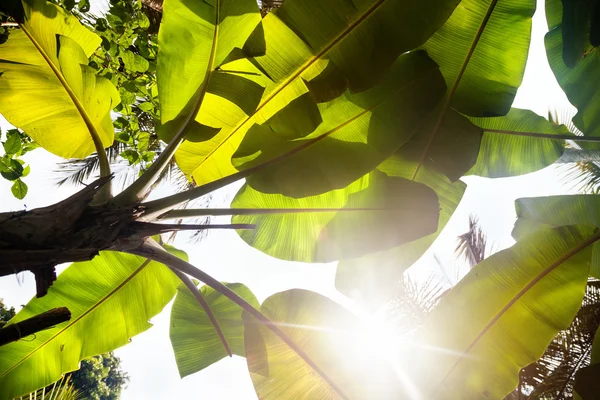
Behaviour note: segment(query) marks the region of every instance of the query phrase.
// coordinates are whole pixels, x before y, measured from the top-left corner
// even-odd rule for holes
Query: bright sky
[[[132,380],[123,394],[122,400],[183,398],[189,396],[214,400],[225,399],[256,399],[244,358],[235,357],[223,360],[201,372],[180,380],[168,335],[170,304],[161,314],[153,319],[154,328],[133,338],[132,343],[116,351]],[[432,248],[411,270],[419,277],[431,273],[441,275],[433,256],[437,254],[449,276],[466,273],[465,267],[455,261],[454,252],[457,236],[467,230],[469,213],[479,216],[481,225],[497,250],[510,246],[513,242],[510,234],[515,219],[514,202],[516,198],[568,193],[571,187],[563,185],[556,168],[551,166],[541,171],[520,177],[493,180],[475,177],[463,178],[469,186],[459,207],[444,231]],[[271,258],[246,245],[233,231],[213,231],[201,243],[193,244],[180,239],[174,244],[188,253],[191,263],[222,281],[244,283],[254,292],[260,301],[274,293],[292,288],[302,288],[318,292],[346,305],[351,303],[334,289],[335,264],[306,264],[285,262]],[[539,0],[533,28],[533,40],[524,81],[513,106],[530,109],[546,117],[548,109],[571,107],[557,84],[547,63],[542,37],[547,30],[544,13],[543,0]],[[29,194],[23,202],[10,196],[10,182],[0,179],[0,212],[35,208],[52,204],[75,192],[77,188],[57,187],[54,165],[60,159],[40,149],[28,154],[25,158],[32,166],[31,173],[25,180],[29,187]],[[0,278],[0,296],[9,305],[19,306],[26,303],[35,293],[34,276],[28,273],[18,277],[12,276]],[[216,196],[214,207],[227,206],[236,190],[230,188]],[[0,126],[5,130],[8,124],[0,118]]]

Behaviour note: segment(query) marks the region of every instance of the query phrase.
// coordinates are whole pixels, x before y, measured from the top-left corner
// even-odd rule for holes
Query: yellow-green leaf
[[[184,377],[199,371],[209,366],[227,356],[225,348],[206,312],[185,285],[180,285],[171,311],[170,328],[170,338],[180,376]],[[244,343],[244,325],[242,319],[242,309],[226,297],[207,286],[202,286],[199,291],[206,301],[217,321],[233,354],[240,356],[245,356]],[[253,293],[244,284],[234,283],[224,284],[254,307],[259,309],[259,304]]]
[[[114,132],[109,111],[120,102],[118,93],[110,81],[96,76],[91,68],[87,67],[88,58],[100,43],[100,38],[79,23],[77,19],[59,7],[44,0],[24,0],[25,19],[18,29],[11,32],[7,41],[0,45],[0,90],[3,94],[0,98],[0,113],[12,124],[22,129],[46,150],[65,158],[83,158],[100,148],[112,145]]]
[[[599,234],[592,228],[570,226],[537,232],[508,249],[495,254],[476,266],[444,297],[427,319],[422,329],[416,333],[417,341],[409,354],[411,379],[417,386],[423,398],[440,399],[502,399],[518,385],[520,369],[537,360],[558,332],[568,327],[581,305],[586,285],[591,255],[591,244],[600,238]]]
[[[107,352],[127,344],[132,337],[150,328],[149,320],[161,311],[174,296],[179,280],[168,268],[161,264],[137,256],[105,251],[91,261],[74,263],[59,275],[46,296],[32,299],[9,323],[21,321],[56,307],[67,307],[71,313],[71,319],[54,327],[37,333],[31,337],[0,347],[0,400],[8,399],[25,394],[54,382],[64,373],[78,369],[79,361],[90,356]]]

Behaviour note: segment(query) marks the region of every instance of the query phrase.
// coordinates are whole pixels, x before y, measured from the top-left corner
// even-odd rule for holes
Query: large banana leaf
[[[79,361],[87,357],[113,350],[128,343],[132,337],[150,328],[149,320],[161,311],[174,296],[179,280],[170,270],[163,265],[141,257],[105,251],[91,261],[75,263],[61,273],[46,296],[32,299],[9,323],[18,322],[56,307],[67,307],[71,312],[71,320],[40,332],[34,336],[0,347],[0,399],[11,399],[45,386],[59,379],[62,373],[79,369]]]
[[[382,400],[398,398],[400,382],[395,372],[386,364],[387,354],[383,354],[375,332],[369,337],[367,326],[347,310],[324,296],[304,290],[295,289],[275,294],[265,300],[260,310],[281,328],[313,361],[334,384],[330,384],[266,327],[259,325],[248,315],[243,316],[246,323],[245,340],[248,366],[258,397],[263,400],[314,399],[340,399],[340,390],[347,399],[375,399]]]
[[[243,53],[243,47],[259,24],[261,19],[257,3],[253,0],[223,0],[207,1],[185,0],[165,0],[163,7],[164,13],[159,33],[159,49],[157,75],[160,102],[162,129],[166,137],[171,137],[177,130],[185,127],[195,120],[204,125],[215,128],[222,128],[227,118],[244,118],[246,114],[254,111],[262,94],[262,86],[238,73],[231,73],[221,68],[224,61],[238,53]],[[199,109],[201,102],[203,107]]]
[[[181,378],[199,371],[227,356],[227,352],[207,314],[187,287],[181,284],[171,310],[170,329],[170,337]],[[206,301],[217,321],[233,354],[245,357],[244,344],[244,325],[242,319],[242,309],[226,297],[207,286],[202,286],[199,291]],[[224,284],[256,308],[260,306],[255,296],[246,286],[238,283]]]
[[[45,149],[59,156],[67,158],[84,158],[96,150],[94,142],[101,147],[112,145],[114,132],[110,112],[120,101],[117,90],[107,79],[95,76],[93,69],[88,67],[88,58],[100,44],[100,38],[79,23],[77,19],[58,6],[42,0],[23,0],[25,18],[19,29],[12,31],[7,41],[0,45],[0,112],[11,124],[22,129]]]
[[[385,79],[373,88],[357,94],[347,92],[338,98],[315,107],[314,117],[309,113],[311,123],[300,124],[299,117],[307,111],[297,106],[297,101],[290,103],[291,109],[285,108],[263,124],[251,127],[235,155],[232,163],[241,169],[259,165],[287,153],[303,148],[284,161],[277,163],[276,167],[253,174],[247,180],[250,186],[264,193],[280,193],[293,197],[303,197],[320,194],[335,189],[341,189],[372,170],[385,159],[392,155],[397,148],[407,142],[422,126],[427,124],[427,118],[445,92],[445,83],[436,64],[430,60],[424,52],[418,51],[400,56]],[[478,143],[479,131],[462,117],[467,127],[476,130],[473,136]],[[311,102],[310,97],[306,95],[299,98],[303,103]],[[290,121],[296,121],[293,131],[289,126]],[[464,141],[461,146],[469,147]]]
[[[484,117],[504,115],[508,112],[523,76],[528,51],[531,26],[531,18],[535,9],[535,0],[466,0],[461,2],[449,19],[423,46],[433,60],[439,65],[449,88],[446,99],[436,116],[431,117],[432,121],[430,131],[423,133],[424,145],[414,172],[415,178],[425,162],[435,150],[434,144],[437,136],[443,133],[444,127],[452,117],[454,111],[471,116]],[[452,179],[457,179],[451,162],[448,166],[441,164],[437,169],[444,172]],[[442,150],[441,154],[449,159],[453,153]],[[453,146],[457,147],[461,140],[457,138]],[[461,154],[470,152],[468,147]]]
[[[559,84],[567,96],[571,104],[577,108],[578,112],[573,119],[575,126],[587,136],[600,136],[600,98],[597,94],[600,83],[600,59],[597,55],[598,49],[591,44],[589,38],[589,20],[592,10],[593,2],[563,2],[559,0],[546,0],[546,13],[549,29],[545,37],[545,45],[549,63]],[[581,146],[588,148],[598,148],[598,144],[585,143]],[[563,11],[563,3],[567,3],[567,9]]]
[[[581,305],[586,285],[591,255],[590,244],[599,239],[600,235],[592,228],[571,226],[541,231],[508,249],[495,254],[478,265],[443,298],[416,335],[418,339],[414,347],[415,354],[410,355],[412,379],[418,386],[423,398],[448,399],[464,398],[475,399],[502,399],[517,386],[519,370],[539,358],[558,331],[567,328]]]
[[[543,168],[555,162],[564,153],[564,140],[556,140],[534,137],[521,136],[517,133],[570,134],[565,126],[557,126],[532,111],[512,108],[506,116],[487,118],[471,118],[472,122],[483,129],[484,135],[476,164],[466,174],[470,174],[494,178],[526,174]]]
[[[536,0],[464,0],[458,6],[450,18],[423,46],[434,61],[439,64],[450,88],[450,106],[462,113],[472,116],[487,116],[504,115],[508,112],[523,76],[529,47],[532,16],[535,10]]]
[[[230,160],[249,129],[255,124],[262,124],[303,94],[309,93],[318,101],[330,100],[342,94],[347,87],[353,92],[367,89],[378,81],[399,55],[420,45],[447,19],[458,2],[457,0],[426,0],[417,7],[403,0],[368,0],[359,2],[344,0],[324,2],[317,0],[288,0],[282,7],[266,16],[262,23],[266,44],[266,55],[249,60],[243,59],[222,66],[221,70],[236,71],[243,76],[261,83],[267,81],[265,92],[255,112],[248,116],[233,112],[227,105],[217,108],[207,96],[207,108],[218,111],[217,115],[225,121],[220,126],[204,123],[222,130],[208,141],[198,143],[184,142],[175,158],[184,172],[191,174],[199,185],[236,172]],[[185,49],[177,54],[182,64],[188,62],[193,55]],[[292,130],[296,121],[290,118],[285,125]],[[189,84],[182,79],[174,88]],[[185,29],[202,29],[194,24]],[[190,92],[198,89],[191,84]],[[161,27],[165,34],[168,25]],[[170,11],[165,7],[165,18]]]
[[[237,231],[242,239],[252,246],[272,256],[286,260],[309,262],[329,262],[341,259],[357,257],[370,252],[385,250],[435,232],[438,221],[439,205],[435,192],[425,185],[402,178],[390,177],[378,171],[373,171],[344,188],[319,195],[296,199],[279,194],[263,194],[246,185],[239,191],[232,203],[232,208],[284,209],[284,213],[267,213],[260,215],[239,215],[232,218],[232,223],[256,224],[256,230]]]
[[[516,209],[518,218],[512,234],[518,239],[525,237],[532,232],[546,228],[569,225],[592,225],[600,228],[600,195],[568,195],[564,196],[538,197],[534,198],[521,198],[516,201]],[[590,275],[596,278],[600,278],[600,244],[596,242],[593,246],[593,254]]]
[[[383,252],[370,254],[356,259],[340,261],[337,268],[335,285],[337,289],[348,296],[364,302],[364,304],[375,308],[383,302],[389,299],[397,288],[397,283],[404,271],[420,258],[430,246],[441,232],[455,211],[464,193],[466,186],[463,182],[459,181],[452,183],[443,174],[436,172],[427,163],[415,181],[427,185],[436,192],[440,205],[438,227],[436,232],[421,238]],[[407,160],[401,154],[397,153],[378,168],[388,175],[411,179],[416,163]]]

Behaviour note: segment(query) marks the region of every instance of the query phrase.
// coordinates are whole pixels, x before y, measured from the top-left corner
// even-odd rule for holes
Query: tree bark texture
[[[99,179],[74,195],[54,205],[29,211],[0,213],[0,276],[19,273],[28,270],[35,274],[38,298],[43,296],[56,278],[55,265],[63,263],[90,260],[101,251],[112,248],[115,244],[134,233],[132,224],[141,213],[141,207],[137,206],[120,207],[110,204],[98,206],[90,205],[99,189],[111,179],[109,177]]]

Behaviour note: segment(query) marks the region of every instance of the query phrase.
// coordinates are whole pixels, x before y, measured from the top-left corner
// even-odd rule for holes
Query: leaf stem
[[[380,208],[206,208],[202,209],[181,209],[169,211],[157,217],[157,219],[171,219],[186,218],[206,216],[219,216],[242,215],[262,215],[283,214],[306,213],[348,212],[365,211],[386,211],[386,209]]]
[[[328,135],[323,135],[313,139],[276,157],[233,174],[216,180],[201,186],[169,196],[142,204],[146,210],[144,215],[144,219],[149,219],[165,213],[173,209],[178,205],[202,196],[240,180],[264,169],[274,166],[283,161],[309,147]]]
[[[173,268],[172,270],[192,293],[206,313],[215,329],[229,357],[232,357],[233,354],[230,348],[227,340],[219,324],[210,307],[210,306],[204,298],[201,292],[187,275]]]
[[[343,399],[349,399],[341,389],[295,342],[272,321],[236,293],[214,278],[185,261],[171,254],[166,251],[152,239],[147,239],[139,248],[131,250],[127,250],[128,253],[139,255],[164,264],[171,268],[196,278],[223,295],[235,303],[265,326],[275,334],[301,358]]]
[[[590,142],[600,142],[600,137],[592,137],[580,135],[568,134],[550,134],[534,132],[521,132],[508,130],[494,129],[483,129],[484,133],[491,132],[489,133],[506,134],[511,135],[531,137],[552,139],[559,140],[568,140]]]

